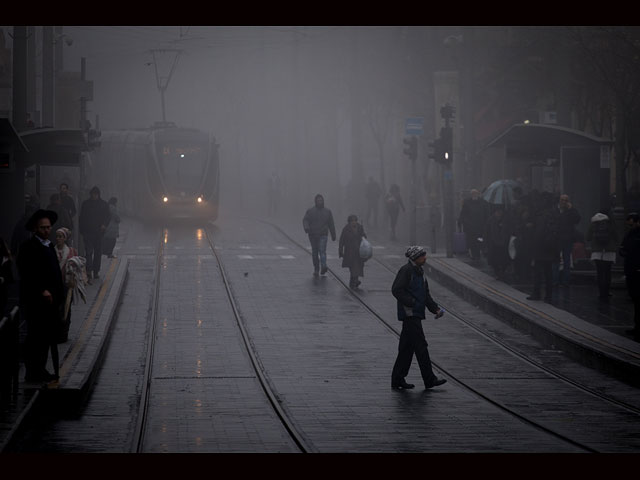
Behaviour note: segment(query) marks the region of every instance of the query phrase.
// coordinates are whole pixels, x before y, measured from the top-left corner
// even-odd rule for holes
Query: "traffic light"
[[[441,127],[440,137],[442,142],[442,156],[443,162],[441,163],[449,164],[453,161],[453,131],[451,127]]]
[[[407,155],[412,161],[417,159],[417,136],[412,136],[403,138],[403,142],[406,146],[403,151],[405,155]]]
[[[429,146],[433,151],[428,154],[429,158],[431,158],[438,163],[442,164],[446,164],[445,154],[445,150],[442,138],[438,138],[428,143]]]

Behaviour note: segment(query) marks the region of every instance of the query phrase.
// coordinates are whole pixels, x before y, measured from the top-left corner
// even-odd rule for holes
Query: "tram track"
[[[282,406],[277,391],[273,388],[265,370],[262,365],[240,313],[222,260],[216,249],[209,230],[205,228],[207,242],[219,269],[229,303],[231,307],[238,330],[256,376],[268,402],[282,425],[300,453],[308,453],[316,451],[307,439],[303,436]],[[158,321],[158,306],[160,294],[160,281],[166,234],[166,228],[164,228],[161,243],[157,250],[153,276],[155,284],[149,308],[150,327],[145,366],[142,383],[142,389],[131,452],[140,453],[144,452],[144,440],[149,407],[149,395],[152,384],[154,351],[156,340],[156,332]]]
[[[455,308],[445,303],[439,302],[449,315],[464,325],[509,353],[514,355],[531,366],[558,380],[566,383],[615,407],[623,409],[636,415],[640,415],[640,408],[604,394],[536,361],[526,354],[465,319]],[[453,374],[437,362],[432,361],[433,366],[458,385],[518,420],[534,428],[582,450],[591,453],[598,453],[599,451],[584,443],[576,440],[543,425],[537,421],[519,413],[501,402],[494,399]],[[342,285],[345,290],[390,332],[398,337],[400,333],[398,329],[388,321],[351,288],[347,284],[347,283],[329,267],[328,271],[335,280]],[[307,248],[277,225],[267,221],[261,221],[277,230],[292,243],[308,254],[311,254]],[[391,267],[375,257],[374,259],[376,263],[392,274],[396,273]]]

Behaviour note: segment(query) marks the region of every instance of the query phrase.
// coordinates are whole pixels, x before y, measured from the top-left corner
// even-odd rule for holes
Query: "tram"
[[[123,214],[148,220],[193,219],[215,221],[218,216],[219,188],[219,146],[213,136],[197,129],[177,127],[170,123],[160,123],[146,129],[102,131],[99,146],[86,155],[81,171],[82,183],[88,190],[95,184],[101,189],[103,200],[115,196],[118,200],[118,210]]]

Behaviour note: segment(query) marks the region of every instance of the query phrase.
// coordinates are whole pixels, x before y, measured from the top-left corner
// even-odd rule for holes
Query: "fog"
[[[211,132],[221,147],[221,205],[249,215],[267,215],[267,180],[275,171],[281,179],[283,212],[300,219],[316,193],[322,193],[336,214],[365,213],[362,185],[370,175],[387,186],[394,182],[404,186],[410,179],[402,149],[405,117],[425,114],[426,85],[422,62],[411,62],[406,48],[408,29],[397,27],[203,27],[65,26],[63,32],[73,42],[63,50],[64,70],[79,71],[82,56],[86,59],[86,78],[94,82],[93,99],[88,105],[88,119],[94,124],[98,115],[100,130],[145,127],[163,119],[158,81],[165,89],[166,121]],[[415,111],[407,111],[407,99],[414,96]],[[372,135],[375,130],[380,136],[377,142]]]

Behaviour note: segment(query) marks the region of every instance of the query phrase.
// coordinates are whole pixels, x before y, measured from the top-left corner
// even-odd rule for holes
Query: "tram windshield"
[[[160,165],[166,186],[170,193],[176,193],[183,192],[187,194],[198,194],[198,189],[204,176],[207,157],[207,151],[206,144],[187,144],[175,142],[177,143],[165,143],[159,149],[159,153]]]

